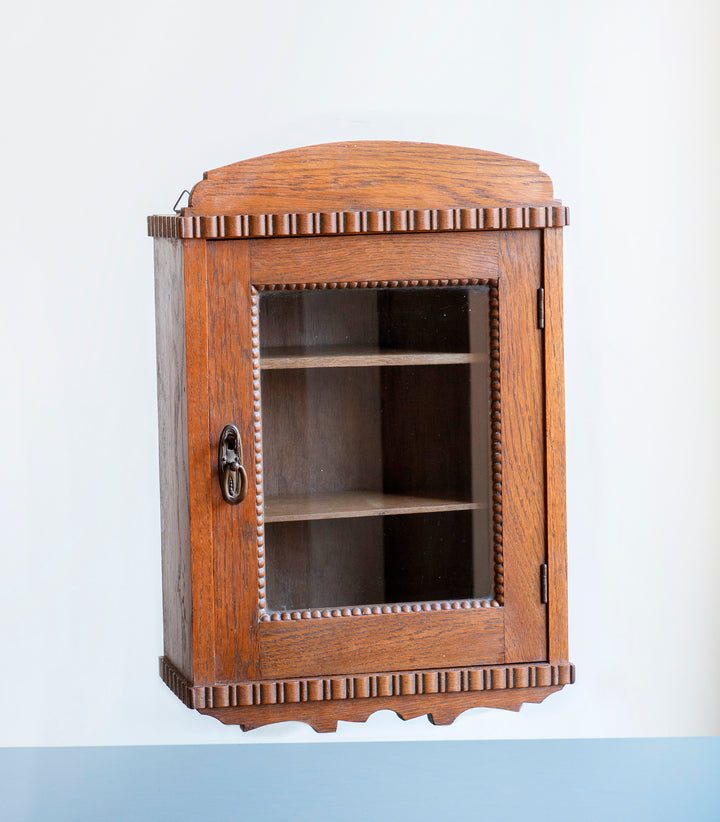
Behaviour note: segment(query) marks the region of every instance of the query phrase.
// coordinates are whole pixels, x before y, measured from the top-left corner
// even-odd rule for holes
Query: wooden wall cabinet
[[[360,720],[385,707],[406,718],[425,714],[442,725],[472,706],[518,709],[524,702],[538,702],[574,680],[567,652],[561,234],[568,215],[536,164],[482,151],[419,143],[361,142],[308,147],[257,158],[207,172],[178,216],[148,218],[155,244],[165,650],[160,666],[163,679],[187,706],[246,729],[284,720],[302,720],[320,731],[334,730],[338,720]]]

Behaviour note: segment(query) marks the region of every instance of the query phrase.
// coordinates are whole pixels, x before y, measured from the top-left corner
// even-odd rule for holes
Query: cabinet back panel
[[[383,545],[382,519],[377,517],[272,523],[267,525],[266,555],[268,567],[267,594],[268,608],[272,610],[286,610],[345,606],[384,602]]]
[[[464,510],[378,517],[366,517],[268,523],[266,527],[267,601],[269,611],[283,611],[486,598],[490,595],[491,571],[488,539],[474,541],[475,519],[480,517],[482,530],[487,533],[487,511]]]
[[[377,292],[373,290],[326,290],[312,292],[298,291],[274,292],[260,295],[260,324],[262,349],[279,346],[359,345],[370,346],[377,345],[378,333]]]
[[[385,603],[446,600],[471,598],[488,592],[473,592],[472,511],[461,511],[438,514],[427,513],[413,516],[389,517],[385,518]]]
[[[471,488],[469,380],[470,374],[468,365],[442,366],[429,365],[382,369],[382,434],[384,478],[384,490],[388,493],[443,493],[463,499],[470,499]]]
[[[380,489],[382,484],[382,456],[380,430],[379,368],[356,368],[336,369],[320,368],[271,371],[263,372],[261,385],[263,432],[263,473],[266,496],[335,492],[357,489]]]
[[[467,351],[469,342],[467,306],[469,290],[455,287],[441,288],[418,288],[400,288],[378,289],[379,337],[381,346],[389,348],[407,348],[412,350]]]

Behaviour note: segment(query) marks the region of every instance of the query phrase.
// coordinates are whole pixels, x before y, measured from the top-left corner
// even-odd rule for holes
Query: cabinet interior
[[[260,294],[260,350],[264,510],[268,610],[283,610],[427,601],[492,598],[493,588],[489,512],[490,466],[490,379],[487,287],[352,288],[266,291]]]

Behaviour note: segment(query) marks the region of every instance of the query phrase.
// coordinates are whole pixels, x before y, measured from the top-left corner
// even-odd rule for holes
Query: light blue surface
[[[720,737],[689,739],[659,739],[397,743],[281,744],[267,745],[0,749],[0,817],[4,822],[67,821],[237,820],[339,822],[386,820],[527,822],[577,820],[679,822],[720,821]]]

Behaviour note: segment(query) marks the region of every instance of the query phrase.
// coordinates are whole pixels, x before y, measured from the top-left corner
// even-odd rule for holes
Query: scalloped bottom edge
[[[244,731],[279,722],[298,721],[306,723],[319,733],[335,732],[338,721],[365,722],[373,714],[381,710],[391,710],[404,720],[426,715],[433,725],[450,725],[462,712],[477,707],[489,707],[517,711],[526,703],[540,703],[549,695],[562,689],[563,685],[470,693],[383,697],[344,700],[340,703],[308,703],[215,708],[198,708],[200,713],[211,716],[228,725],[237,725]]]

